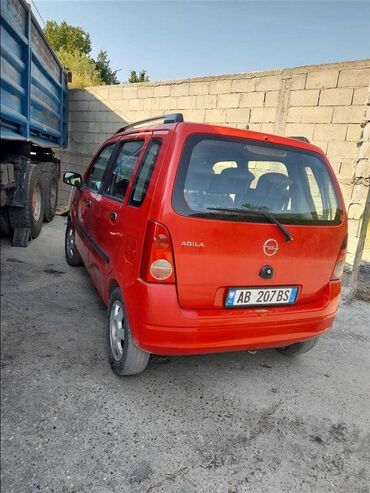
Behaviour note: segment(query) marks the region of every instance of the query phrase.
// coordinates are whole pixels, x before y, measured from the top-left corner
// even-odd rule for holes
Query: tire
[[[35,238],[39,236],[42,226],[44,213],[43,184],[41,169],[38,165],[28,162],[26,177],[24,184],[25,194],[25,207],[9,207],[9,213],[10,223],[12,228],[30,228],[31,237]]]
[[[306,353],[312,349],[316,344],[318,341],[318,337],[317,337],[301,342],[297,343],[284,347],[276,348],[277,351],[282,354],[286,356],[293,357]]]
[[[1,207],[0,210],[0,232],[1,236],[7,236],[11,235],[12,230],[11,227],[7,207]]]
[[[80,255],[75,244],[74,232],[72,227],[70,223],[68,223],[66,228],[65,237],[65,252],[66,262],[71,266],[79,266],[83,265],[83,263]]]
[[[149,360],[150,354],[139,349],[134,342],[129,325],[127,314],[121,295],[119,288],[116,288],[111,295],[107,313],[107,344],[108,356],[111,368],[114,373],[119,376],[125,376],[138,374],[144,371],[147,366]],[[117,334],[120,330],[121,334]]]
[[[43,220],[46,222],[51,222],[55,215],[56,210],[58,202],[58,176],[55,171],[55,163],[48,163],[51,169],[47,169],[48,173],[46,175],[44,182],[44,213]]]

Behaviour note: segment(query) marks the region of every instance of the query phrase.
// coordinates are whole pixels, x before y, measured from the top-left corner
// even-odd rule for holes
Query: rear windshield
[[[292,224],[332,225],[341,223],[342,216],[336,191],[325,163],[317,154],[290,148],[247,140],[233,139],[215,136],[193,135],[186,142],[182,155],[173,198],[173,206],[177,213],[187,216],[233,221],[266,222],[263,212],[273,214],[281,223]]]

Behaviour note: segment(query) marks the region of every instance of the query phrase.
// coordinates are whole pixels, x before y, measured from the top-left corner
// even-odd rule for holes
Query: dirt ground
[[[261,351],[256,354],[236,353],[203,356],[155,358],[143,375],[121,379],[113,375],[107,363],[105,351],[105,309],[83,268],[71,268],[65,263],[63,247],[64,219],[59,217],[43,228],[41,236],[25,249],[11,247],[7,239],[2,241],[2,386],[1,489],[2,493],[21,492],[104,493],[117,492],[232,493],[255,492],[369,492],[370,462],[369,335],[370,305],[360,301],[342,305],[333,330],[326,334],[312,352],[292,361],[272,350]]]

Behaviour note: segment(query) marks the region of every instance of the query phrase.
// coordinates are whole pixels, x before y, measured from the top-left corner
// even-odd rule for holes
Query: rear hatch
[[[168,225],[172,237],[179,303],[183,308],[211,308],[224,306],[230,288],[276,287],[297,288],[297,296],[293,296],[295,303],[307,303],[321,296],[331,277],[345,233],[341,204],[336,185],[324,160],[318,153],[253,141],[228,137],[196,134],[187,139],[180,163],[173,195],[173,207],[177,214],[173,215]]]

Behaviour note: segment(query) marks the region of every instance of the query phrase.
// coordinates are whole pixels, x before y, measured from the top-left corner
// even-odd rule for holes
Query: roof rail
[[[287,138],[291,138],[297,140],[302,141],[306,143],[310,143],[310,142],[307,137],[301,136],[290,136]]]
[[[128,129],[131,128],[135,127],[138,125],[146,123],[153,121],[164,119],[164,123],[175,123],[182,122],[184,121],[183,114],[181,113],[175,113],[173,114],[163,115],[149,118],[138,121],[131,123],[128,124],[122,127],[117,131],[116,130],[116,134],[123,132]]]

